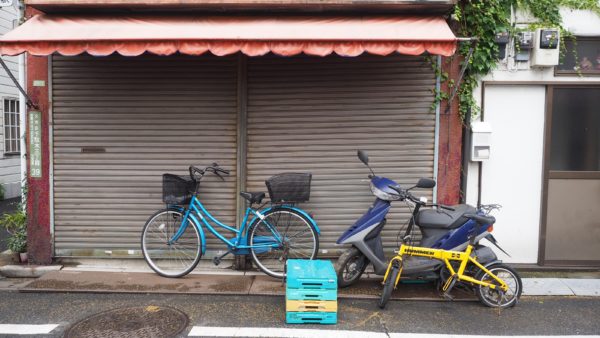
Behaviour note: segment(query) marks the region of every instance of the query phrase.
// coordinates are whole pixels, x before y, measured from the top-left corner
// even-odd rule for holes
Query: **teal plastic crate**
[[[337,290],[337,277],[332,263],[327,260],[301,260],[293,259],[287,261],[286,285],[288,289],[333,289]]]
[[[337,324],[337,312],[286,312],[286,323],[291,324]]]
[[[289,300],[337,300],[337,289],[306,289],[286,288],[286,298]]]

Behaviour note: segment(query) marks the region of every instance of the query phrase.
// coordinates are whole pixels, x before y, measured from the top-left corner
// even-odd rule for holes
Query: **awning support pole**
[[[26,103],[28,107],[28,108],[39,109],[38,105],[32,101],[30,97],[27,94],[18,81],[7,66],[3,59],[0,56],[0,62],[2,66],[13,82],[20,92],[26,99]]]
[[[452,103],[456,95],[461,83],[464,76],[465,72],[473,53],[476,46],[478,42],[478,38],[459,38],[458,41],[468,41],[472,43],[461,70],[459,74],[459,77],[448,101],[448,103],[444,112],[444,115],[448,114],[448,113],[452,106]]]

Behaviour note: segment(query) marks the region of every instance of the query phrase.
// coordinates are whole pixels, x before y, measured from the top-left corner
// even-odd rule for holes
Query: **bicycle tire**
[[[150,217],[144,226],[141,237],[141,242],[142,252],[145,260],[152,270],[163,277],[176,278],[184,276],[193,271],[198,264],[202,255],[202,242],[196,224],[190,219],[185,233],[181,236],[180,240],[190,241],[190,244],[184,248],[186,252],[194,252],[193,257],[175,247],[180,246],[185,242],[169,245],[165,242],[179,227],[184,216],[182,212],[174,208],[167,208],[158,211]],[[150,238],[150,232],[161,234],[152,228],[158,224],[157,229],[163,232],[160,238]],[[173,222],[169,224],[169,218],[173,218]],[[169,270],[167,266],[174,266]],[[178,256],[186,258],[184,259],[178,258]],[[186,257],[194,258],[191,260]],[[167,261],[171,261],[170,265]]]
[[[391,297],[392,292],[395,287],[395,282],[398,276],[400,268],[395,264],[393,264],[390,272],[384,282],[384,285],[379,303],[379,307],[384,310],[386,306]]]
[[[249,228],[248,233],[248,241],[251,247],[250,252],[255,265],[263,272],[268,275],[275,278],[285,278],[285,266],[287,259],[315,259],[318,253],[319,239],[316,230],[310,221],[301,213],[290,208],[280,207],[276,207],[265,212],[262,219],[260,218],[255,219]],[[288,238],[287,244],[283,246],[273,249],[258,248],[252,248],[252,246],[264,245],[266,243],[273,242],[272,234],[266,225],[265,221],[272,225],[284,238]],[[298,238],[299,234],[306,232],[308,229],[310,236],[302,242],[296,241],[292,244],[291,238]],[[288,237],[287,234],[289,229],[293,229],[294,233]],[[291,250],[292,248],[297,255],[290,256]],[[279,231],[282,227],[284,231]],[[305,240],[308,244],[303,244]],[[283,223],[287,220],[287,224]]]
[[[493,301],[493,296],[499,296],[497,291],[484,286],[478,285],[476,286],[477,295],[481,303],[489,307],[498,308],[505,308],[515,306],[521,295],[523,287],[521,279],[516,270],[505,264],[499,263],[495,263],[486,268],[500,278],[506,283],[509,284],[509,290],[513,296],[508,301],[504,302]],[[479,270],[475,277],[476,280],[483,281],[484,279],[488,282],[496,282],[490,278],[486,278],[487,274],[483,270]],[[511,283],[497,273],[502,272],[508,273],[515,283]]]

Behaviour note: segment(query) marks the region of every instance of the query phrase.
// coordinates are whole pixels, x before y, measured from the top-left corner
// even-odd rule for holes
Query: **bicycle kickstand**
[[[451,294],[450,296],[450,291],[452,290],[456,283],[457,279],[457,275],[455,274],[451,276],[450,276],[444,285],[443,284],[442,291],[443,291],[442,296],[446,299],[451,301],[455,299],[454,298]]]
[[[225,252],[225,253],[218,256],[213,257],[212,261],[215,266],[218,266],[223,258],[232,252],[230,251]]]

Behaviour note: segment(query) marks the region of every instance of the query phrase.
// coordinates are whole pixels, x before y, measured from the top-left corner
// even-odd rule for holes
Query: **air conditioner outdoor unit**
[[[559,36],[559,30],[555,28],[544,28],[540,29],[536,29],[534,36],[534,44],[532,52],[531,66],[536,67],[551,67],[559,64],[559,45],[560,41]]]

